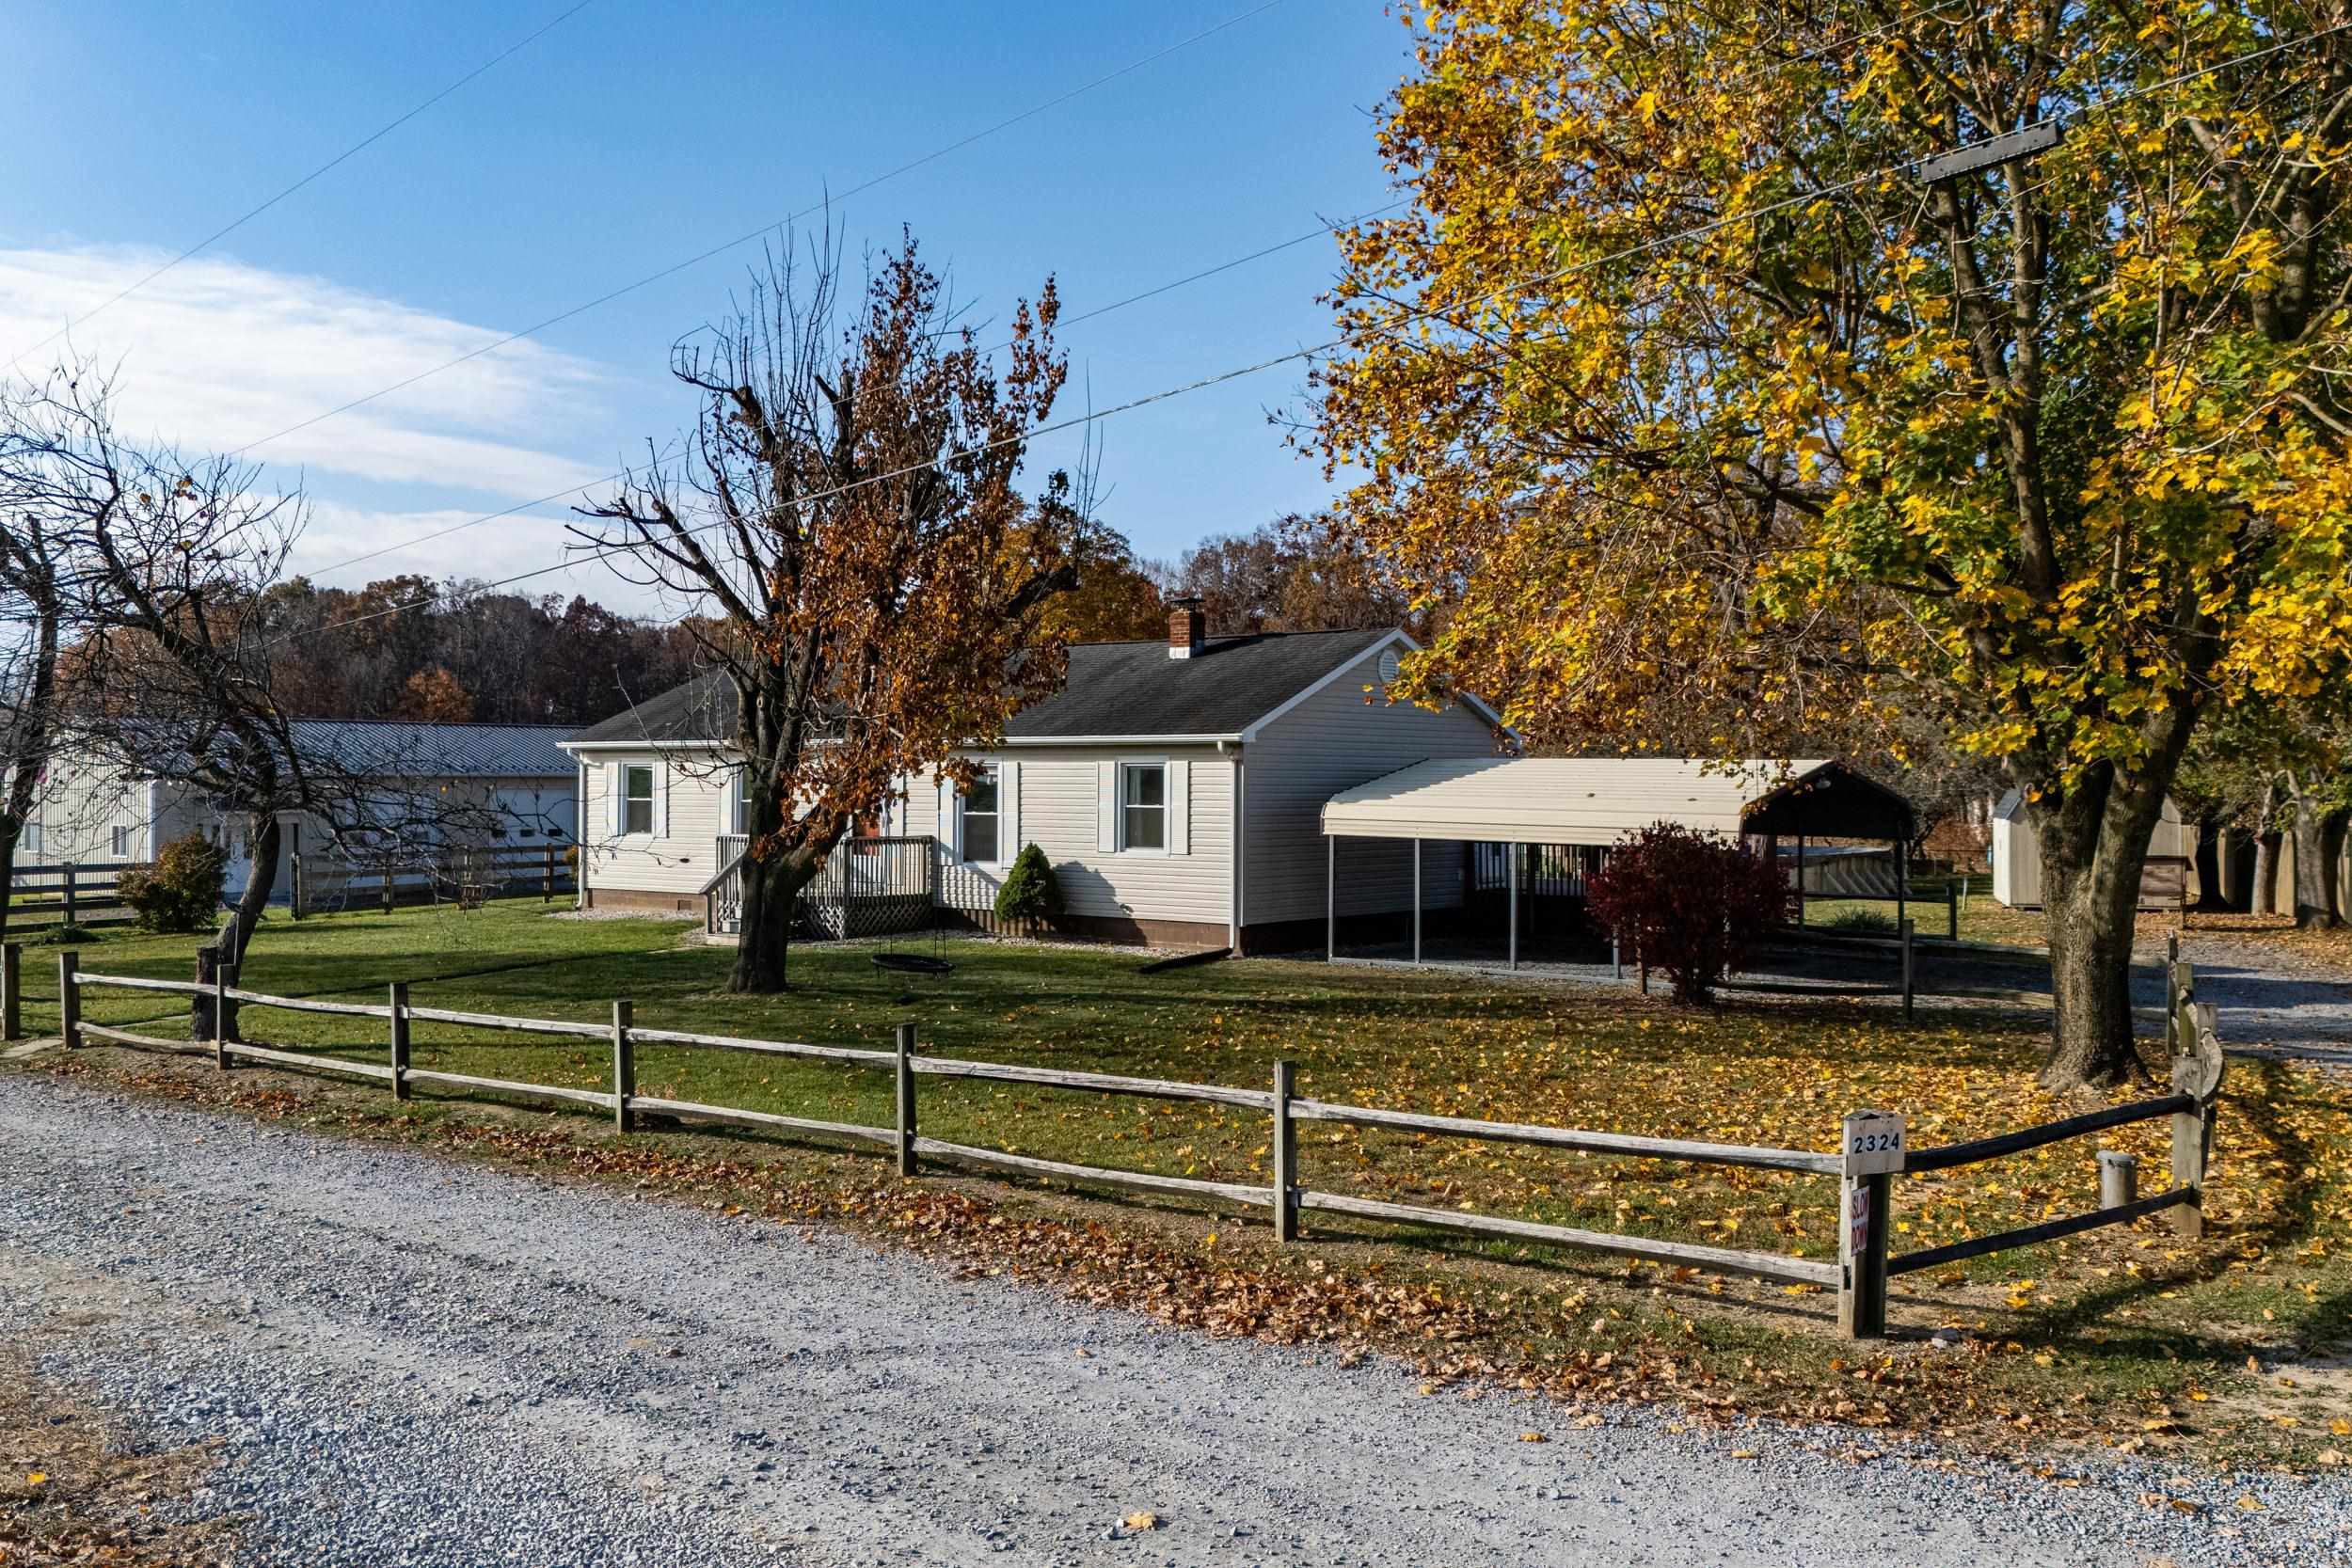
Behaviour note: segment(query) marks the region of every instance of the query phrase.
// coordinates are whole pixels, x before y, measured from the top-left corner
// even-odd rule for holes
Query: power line
[[[1261,4],[1052,98],[877,175],[837,195],[738,235],[476,348],[246,444],[227,455],[237,456],[339,416],[577,317],[819,212],[833,202],[857,196],[1027,120],[1279,7],[1284,0],[1265,0]]]
[[[596,0],[581,0],[475,68],[187,248],[54,333],[11,358],[9,369],[140,290],[330,171],[473,81],[584,9]]]
[[[1394,210],[1410,198],[1403,198],[1316,229],[1061,320],[1057,328],[1093,320],[1338,231],[1342,228]],[[308,575],[322,576],[428,543],[562,499],[592,485],[623,482],[642,473],[655,472],[667,458],[667,452],[650,463],[626,467],[583,484],[570,485],[551,493],[316,568]]]
[[[1336,232],[1341,229],[1387,214],[1410,202],[1410,198],[1399,199],[1284,240],[1087,311],[1062,318],[1060,326],[1072,326],[1206,279],[1220,274]],[[420,545],[433,542],[489,522],[495,521],[566,498],[584,486],[569,486],[564,489],[459,523],[422,534],[403,542],[376,549],[315,569],[318,575],[332,573]],[[1867,39],[1883,35],[1926,16],[1938,13],[1947,0],[1927,0],[1927,2],[1888,21],[1847,38],[1784,59],[1770,62],[1771,69],[1781,69],[1806,62],[1842,49],[1849,49]],[[622,482],[641,471],[652,471],[658,463],[641,469],[634,467],[622,468],[592,482],[598,484]],[[1731,82],[1749,80],[1760,73],[1760,70],[1736,73]],[[501,345],[492,344],[479,353],[488,352]],[[295,426],[278,434],[283,435],[303,427]],[[532,328],[514,336],[520,337],[537,329]],[[1246,20],[1252,12],[1232,20]],[[318,419],[331,418],[335,410]],[[1179,43],[1170,49],[1184,47]],[[1222,24],[1230,27],[1232,22]]]
[[[1926,154],[1886,165],[1827,186],[1807,190],[1757,208],[1646,240],[1600,256],[1581,259],[1539,277],[1505,285],[1457,305],[1407,308],[1399,319],[1377,329],[1391,333],[1413,321],[1441,318],[1487,304],[1507,294],[1577,273],[1636,258],[1668,246],[1852,190],[1892,175],[1915,171],[1934,159],[1989,146],[2011,133],[1983,136],[1940,154]],[[797,497],[796,504],[805,505],[1093,422],[1297,361],[1311,361],[1348,343],[1347,334],[1216,373],[1019,434]],[[2314,42],[2352,27],[2348,21],[2297,39],[2290,40],[2098,100],[2092,106],[2101,110]],[[628,545],[615,544],[586,549],[576,556],[486,583],[492,589],[510,586],[628,551]],[[288,634],[262,646],[342,628],[419,607],[439,596],[437,589],[410,601]],[[690,537],[726,526],[725,519],[714,519],[685,530]],[[2030,123],[2035,126],[2058,123],[2069,116],[2058,112]]]

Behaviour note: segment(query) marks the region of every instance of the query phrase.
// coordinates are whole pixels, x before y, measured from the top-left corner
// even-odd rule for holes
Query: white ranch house
[[[1331,796],[1424,759],[1492,757],[1502,730],[1494,713],[1469,697],[1435,711],[1384,697],[1398,657],[1415,646],[1400,629],[1206,637],[1198,610],[1178,609],[1168,641],[1073,646],[1065,689],[1013,718],[1000,746],[966,753],[984,764],[983,782],[965,794],[931,776],[904,778],[863,838],[834,856],[852,865],[850,888],[982,918],[1019,848],[1035,842],[1055,865],[1074,931],[1108,939],[1269,952],[1322,945],[1328,905],[1321,813]],[[731,748],[734,694],[723,675],[710,674],[575,736],[565,745],[580,763],[583,906],[704,913],[741,842],[742,806]],[[1402,916],[1413,904],[1410,847],[1397,843],[1352,859],[1333,896],[1341,917]],[[922,859],[882,852],[892,839],[924,841]]]

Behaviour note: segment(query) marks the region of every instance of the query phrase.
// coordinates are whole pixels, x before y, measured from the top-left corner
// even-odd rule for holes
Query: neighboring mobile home
[[[981,783],[966,793],[930,776],[904,779],[869,825],[882,836],[930,840],[935,898],[950,910],[984,912],[1021,847],[1037,843],[1057,869],[1073,931],[1118,940],[1281,952],[1322,943],[1327,895],[1319,813],[1331,794],[1425,758],[1492,756],[1502,730],[1494,713],[1467,697],[1436,711],[1386,698],[1399,656],[1415,645],[1398,629],[1206,637],[1198,609],[1178,608],[1167,641],[1073,646],[1064,689],[1013,717],[999,746],[968,753],[984,765]],[[706,913],[707,894],[742,845],[740,776],[731,757],[735,693],[723,674],[707,675],[575,736],[568,744],[581,768],[583,905]],[[1391,914],[1410,908],[1409,851],[1400,844],[1350,867],[1336,898],[1342,916]]]
[[[404,846],[420,853],[456,838],[491,846],[570,846],[578,831],[576,769],[561,744],[569,727],[301,720],[292,725],[294,746],[353,797],[346,815],[399,825],[373,831],[375,843],[337,846],[326,823],[296,811],[280,814],[281,844],[274,900],[291,895],[293,857],[336,853],[391,858]],[[226,897],[237,897],[251,872],[246,821],[199,790],[134,774],[93,755],[70,751],[51,762],[33,835],[19,861],[96,867],[151,861],[162,846],[195,833],[230,848]]]

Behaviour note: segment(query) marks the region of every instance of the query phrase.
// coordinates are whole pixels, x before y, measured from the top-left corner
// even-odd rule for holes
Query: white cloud
[[[192,451],[231,451],[502,337],[502,331],[456,321],[311,277],[269,271],[227,260],[200,258],[183,263],[24,361],[18,373],[36,373],[69,349],[110,367],[119,360],[119,402],[129,431],[172,440]],[[471,488],[504,497],[535,496],[597,481],[604,469],[544,448],[545,432],[593,428],[612,383],[596,363],[523,340],[262,447],[249,454],[275,468],[336,473],[373,482]],[[142,247],[0,250],[0,354],[26,349],[151,272],[168,254]]]

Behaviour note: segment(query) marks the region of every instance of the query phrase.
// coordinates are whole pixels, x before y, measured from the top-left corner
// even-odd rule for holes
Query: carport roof
[[[1332,797],[1322,810],[1325,835],[1609,846],[1661,819],[1728,837],[1747,833],[1889,839],[1913,833],[1914,814],[1901,797],[1839,763],[1752,759],[1729,764],[1654,757],[1454,759],[1418,763]]]

